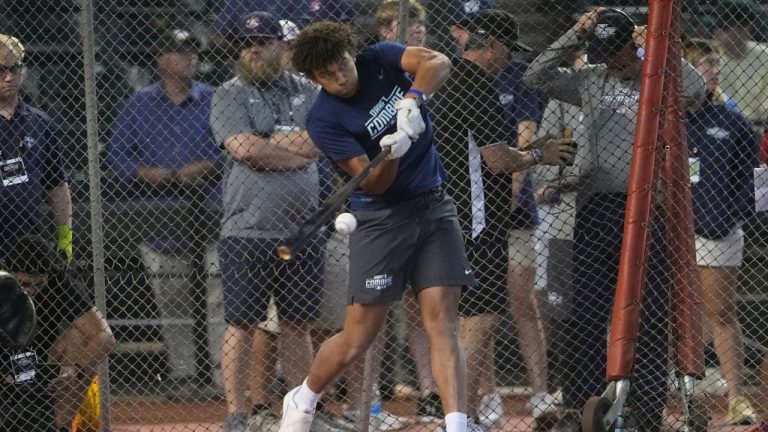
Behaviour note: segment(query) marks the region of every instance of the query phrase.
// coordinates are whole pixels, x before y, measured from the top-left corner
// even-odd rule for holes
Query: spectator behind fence
[[[577,151],[572,165],[565,167],[538,166],[532,169],[538,213],[540,221],[534,234],[536,263],[535,291],[548,293],[547,299],[554,305],[566,306],[561,312],[568,313],[569,297],[567,293],[572,267],[571,255],[577,191],[588,152],[589,146],[584,135],[583,113],[579,107],[556,99],[551,99],[545,108],[538,135],[564,136],[571,135],[577,145]],[[578,70],[586,65],[584,47],[576,46],[567,60],[561,66]],[[552,281],[547,277],[553,275]],[[556,246],[551,240],[557,241]],[[551,244],[555,250],[550,249]]]
[[[140,239],[139,252],[146,271],[153,275],[150,280],[161,317],[166,320],[192,318],[193,300],[190,276],[197,263],[191,245],[204,245],[212,239],[205,238],[205,218],[209,215],[202,210],[207,199],[218,201],[220,173],[224,159],[214,140],[209,121],[213,88],[194,80],[197,63],[198,43],[185,30],[172,30],[163,35],[156,43],[157,51],[155,61],[160,81],[144,88],[128,100],[113,126],[113,136],[107,147],[108,159],[124,185],[135,192],[145,205],[168,208],[172,219],[166,232],[153,232],[151,237]],[[160,328],[168,355],[170,383],[182,384],[194,376],[195,368],[192,327],[168,322]],[[187,276],[178,283],[168,276],[176,274]],[[125,227],[129,231],[143,232],[142,227]],[[178,258],[184,263],[185,268],[178,268]]]
[[[388,41],[393,42],[398,41],[399,33],[400,29],[399,24],[400,1],[396,0],[385,0],[379,6],[375,14],[376,21],[377,39],[380,41]],[[426,12],[424,8],[418,0],[408,0],[407,11],[407,27],[405,31],[405,37],[404,44],[407,46],[424,46],[426,39]]]
[[[19,96],[23,78],[22,74],[25,57],[25,48],[16,37],[0,34],[0,121],[0,167],[2,171],[2,182],[0,194],[4,207],[0,221],[0,251],[5,250],[8,241],[22,235],[29,234],[42,235],[47,232],[48,218],[45,214],[45,203],[50,208],[54,225],[57,229],[57,251],[63,254],[69,263],[72,259],[73,244],[72,219],[72,204],[68,176],[65,170],[59,139],[60,131],[47,114],[23,102]]]
[[[262,11],[270,13],[278,19],[291,21],[303,27],[314,21],[330,21],[349,22],[355,17],[356,13],[347,0],[284,0],[280,1],[270,0],[226,0],[223,8],[217,17],[214,27],[218,32],[230,35],[236,35],[238,31],[239,21],[241,17],[253,11]]]
[[[631,156],[638,109],[642,63],[637,54],[638,40],[644,39],[642,28],[637,28],[626,13],[612,9],[596,9],[581,16],[576,24],[533,61],[524,78],[526,85],[542,89],[547,96],[581,107],[585,117],[585,134],[591,138],[589,145],[593,148],[594,169],[579,190],[574,233],[573,312],[570,321],[561,330],[568,345],[561,358],[564,363],[563,401],[566,412],[554,428],[555,432],[580,431],[581,424],[579,412],[589,397],[602,394],[606,384],[605,376],[606,334],[617,278],[622,239]],[[639,430],[659,431],[667,392],[667,370],[668,284],[666,251],[664,247],[662,217],[658,214],[649,221],[649,245],[646,281],[643,296],[633,380],[628,404]],[[684,99],[693,105],[700,102],[704,95],[704,83],[696,71],[684,61],[682,71]],[[593,64],[579,70],[559,67],[583,41],[587,41],[588,60]],[[661,202],[657,196],[654,207]]]
[[[762,125],[768,120],[768,46],[753,41],[757,28],[760,24],[760,16],[750,3],[737,0],[723,0],[715,10],[717,17],[714,34],[715,46],[721,52],[719,80],[720,85],[726,94],[732,98],[738,108],[745,117],[752,122]]]
[[[359,174],[375,155],[387,155],[351,195],[350,208],[358,220],[358,227],[350,236],[350,271],[344,329],[321,346],[304,385],[292,389],[283,400],[282,432],[308,432],[320,395],[346,367],[365,354],[385,323],[390,304],[399,300],[409,284],[418,298],[423,323],[429,337],[435,379],[440,389],[449,432],[464,432],[468,429],[464,393],[464,361],[457,333],[457,307],[462,285],[474,285],[474,278],[465,255],[454,204],[442,188],[445,173],[432,142],[432,127],[424,105],[425,96],[436,92],[448,78],[450,65],[446,56],[420,47],[407,47],[391,42],[381,42],[358,52],[350,28],[339,23],[317,22],[304,29],[297,39],[294,61],[297,68],[322,86],[323,90],[311,110],[307,128],[315,142],[334,163],[345,180]]]
[[[0,387],[0,409],[3,414],[0,423],[0,430],[45,432],[71,426],[101,363],[115,347],[115,340],[107,322],[90,301],[85,298],[66,273],[64,261],[41,236],[24,236],[10,242],[4,250],[3,268],[14,276],[33,300],[37,317],[37,333],[31,343],[24,348],[13,350],[0,348],[3,360],[0,364],[2,383]]]
[[[729,400],[726,420],[730,424],[752,424],[758,421],[757,413],[743,392],[744,374],[744,358],[743,333],[737,316],[736,305],[739,268],[743,260],[744,234],[741,226],[754,211],[754,181],[753,168],[757,166],[758,139],[749,122],[742,115],[726,106],[724,95],[718,84],[719,56],[706,41],[693,39],[685,43],[685,57],[704,78],[707,89],[707,98],[703,106],[695,112],[688,115],[688,131],[690,154],[690,175],[692,188],[697,257],[704,292],[705,314],[709,336],[713,339],[715,350],[720,360],[720,367],[726,380]]]
[[[463,26],[466,35],[462,58],[454,60],[454,71],[446,86],[435,99],[435,123],[438,148],[446,162],[451,194],[457,201],[461,225],[468,247],[470,262],[479,275],[479,286],[464,293],[461,300],[461,336],[467,359],[467,397],[469,414],[475,416],[481,425],[490,428],[500,421],[503,414],[502,397],[496,392],[493,356],[494,334],[502,314],[512,307],[515,318],[528,319],[527,324],[517,320],[522,334],[523,324],[533,334],[525,334],[527,345],[523,351],[531,375],[540,372],[546,373],[546,357],[542,360],[532,358],[546,353],[533,305],[512,305],[521,298],[530,299],[530,283],[522,295],[507,289],[507,273],[510,264],[508,234],[520,225],[508,216],[512,205],[513,173],[521,172],[538,163],[561,164],[570,160],[572,149],[566,142],[542,140],[534,144],[532,139],[525,144],[533,144],[538,148],[524,153],[509,146],[517,147],[517,134],[509,134],[507,111],[496,82],[513,63],[512,53],[529,48],[518,42],[518,23],[512,15],[501,10],[489,9],[478,13]],[[553,414],[554,404],[542,398],[546,393],[546,377],[532,376],[530,381],[539,385],[533,389],[540,393],[530,400],[537,422],[546,414]],[[524,121],[538,115],[528,116],[530,106],[522,106],[514,113]],[[531,98],[518,92],[521,102],[530,102]],[[478,405],[478,391],[483,397]]]
[[[317,95],[317,89],[308,81],[283,71],[283,31],[277,19],[268,12],[254,12],[241,18],[236,40],[239,44],[238,75],[218,88],[214,96],[211,121],[216,139],[229,156],[224,179],[223,214],[219,255],[223,278],[225,319],[228,324],[222,349],[222,363],[228,414],[224,431],[245,431],[249,410],[253,413],[251,425],[255,430],[272,431],[278,428],[278,420],[271,410],[264,389],[252,391],[253,407],[247,405],[248,384],[261,385],[269,380],[263,362],[277,359],[251,360],[251,342],[256,336],[259,343],[266,339],[257,325],[266,319],[269,299],[274,296],[282,333],[282,345],[287,348],[282,359],[283,372],[289,386],[298,386],[308,370],[313,357],[309,336],[310,322],[316,319],[323,278],[322,251],[317,241],[298,252],[297,259],[287,263],[280,261],[275,252],[279,242],[288,236],[300,221],[305,220],[318,204],[319,184],[316,160],[319,154],[305,130],[307,112]],[[316,425],[333,430],[329,424]],[[323,422],[319,415],[315,422]]]

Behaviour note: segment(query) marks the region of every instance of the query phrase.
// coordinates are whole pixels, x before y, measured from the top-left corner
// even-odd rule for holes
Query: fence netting
[[[648,1],[466,0],[195,0],[3,1],[0,19],[0,156],[3,267],[18,278],[37,306],[38,334],[27,347],[1,350],[0,431],[279,431],[283,394],[304,382],[317,347],[343,328],[349,278],[349,238],[328,224],[289,263],[279,259],[275,248],[343,184],[337,166],[315,148],[306,131],[306,119],[321,88],[291,66],[292,43],[302,29],[316,21],[341,21],[353,29],[360,50],[386,40],[445,53],[456,72],[470,70],[476,80],[449,83],[425,103],[436,128],[435,145],[449,176],[444,187],[453,197],[479,285],[463,294],[474,307],[461,320],[459,336],[467,358],[468,415],[475,418],[477,430],[581,430],[585,403],[608,389],[605,370],[612,321],[629,315],[614,307],[628,194],[648,191],[650,215],[637,219],[647,242],[634,274],[643,279],[635,358],[628,373],[632,388],[622,410],[623,428],[650,431],[689,428],[693,431],[759,425],[768,405],[768,212],[768,2],[753,0],[681,0],[681,24],[668,34],[680,39],[681,75],[658,71],[681,95],[679,107],[663,98],[657,143],[642,143],[657,172],[648,183],[633,188],[629,183],[642,86],[641,69],[646,58]],[[407,288],[372,347],[325,391],[311,431],[442,431],[444,417],[416,296]],[[571,139],[577,150],[568,166],[538,164],[515,172],[493,172],[486,157],[487,136],[496,136],[527,155],[546,156],[548,139]],[[699,306],[704,373],[689,383],[675,364],[681,301]],[[663,174],[674,108],[685,130],[686,180],[692,203],[663,200],[671,183]],[[678,231],[693,262],[681,277],[701,283],[697,298],[680,299],[671,280],[674,249],[666,233],[671,223],[694,228]],[[494,31],[471,31],[480,11],[496,8],[513,14],[524,48],[493,45]],[[676,220],[665,217],[678,206],[692,209]],[[587,26],[583,14],[604,7]]]

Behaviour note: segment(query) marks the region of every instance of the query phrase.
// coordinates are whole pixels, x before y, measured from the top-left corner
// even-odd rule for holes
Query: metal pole
[[[406,42],[406,38],[408,26],[409,17],[409,13],[410,0],[399,0],[398,28],[397,40],[404,45]]]
[[[91,208],[90,212],[93,262],[95,301],[96,307],[107,316],[106,299],[104,257],[103,221],[101,195],[101,178],[99,158],[97,101],[95,81],[95,53],[93,16],[94,12],[93,0],[81,0],[81,32],[83,52],[83,68],[85,99],[85,107],[88,157],[89,192]],[[99,386],[102,430],[107,431],[111,430],[109,361],[107,358],[99,367],[100,382]]]

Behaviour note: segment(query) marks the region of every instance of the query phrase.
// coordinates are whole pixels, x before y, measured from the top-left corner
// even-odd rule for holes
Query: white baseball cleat
[[[295,400],[295,395],[301,387],[300,386],[295,388],[286,394],[283,400],[282,418],[280,428],[280,432],[309,432],[314,418],[314,410],[306,410],[299,408]]]

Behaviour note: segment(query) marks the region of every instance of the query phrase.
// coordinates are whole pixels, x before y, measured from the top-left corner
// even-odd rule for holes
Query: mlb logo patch
[[[616,28],[612,25],[602,23],[604,24],[597,24],[594,33],[597,37],[601,39],[605,39],[613,36],[616,32]]]
[[[245,24],[246,28],[250,29],[254,29],[258,27],[261,23],[261,19],[257,16],[253,16],[248,19]]]
[[[313,0],[310,5],[310,11],[311,11],[315,13],[319,11],[323,6],[323,1],[321,0]]]
[[[22,141],[22,145],[27,149],[31,148],[36,144],[36,140],[34,138],[27,136],[26,135]]]

